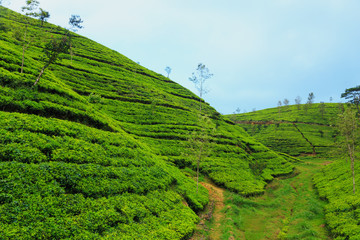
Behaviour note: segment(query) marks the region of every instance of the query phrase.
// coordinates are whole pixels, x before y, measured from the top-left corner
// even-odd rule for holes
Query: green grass
[[[320,172],[322,160],[314,159],[310,159],[296,165],[296,169],[293,175],[276,179],[268,185],[265,194],[260,197],[244,198],[244,197],[233,193],[227,192],[227,198],[225,212],[227,217],[223,223],[223,239],[227,239],[231,236],[237,239],[249,239],[253,240],[268,239],[328,239],[328,233],[325,226],[325,219],[323,209],[326,203],[323,201],[319,200],[317,193],[312,184],[312,177],[315,173]]]
[[[48,38],[63,36],[65,30],[46,22],[42,28],[38,20],[29,19],[28,34],[35,40],[25,52],[24,73],[20,73],[23,43],[14,37],[15,31],[24,29],[26,22],[20,15],[0,6],[0,20],[4,24],[0,34],[0,204],[0,235],[6,239],[162,239],[185,239],[192,234],[198,219],[196,213],[204,208],[208,202],[208,191],[202,187],[196,193],[196,183],[180,169],[196,169],[196,159],[190,156],[188,135],[201,128],[198,119],[198,96],[167,78],[141,66],[124,56],[89,39],[73,33],[73,61],[69,54],[63,54],[61,60],[47,69],[37,85],[32,87],[42,67],[42,50]],[[201,174],[210,178],[216,183],[244,196],[261,195],[267,183],[276,176],[287,174],[294,170],[289,158],[278,154],[251,138],[241,127],[234,125],[205,102],[202,111],[212,120],[208,128],[210,155],[200,163]],[[256,171],[253,166],[262,166],[262,171]]]

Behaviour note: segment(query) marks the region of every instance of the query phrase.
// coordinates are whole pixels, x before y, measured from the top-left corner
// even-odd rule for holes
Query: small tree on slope
[[[199,174],[200,162],[202,162],[205,158],[209,156],[210,152],[210,146],[209,148],[210,139],[209,132],[213,131],[215,128],[213,127],[211,122],[209,118],[205,116],[199,116],[199,121],[200,129],[198,130],[194,130],[188,137],[188,141],[190,152],[191,155],[189,157],[194,159],[196,163],[196,176],[197,188],[197,192],[198,194],[199,182]]]
[[[78,29],[82,29],[84,27],[81,25],[83,22],[79,15],[71,15],[71,17],[69,19],[70,30],[77,33]],[[72,38],[72,34],[69,32],[70,53],[71,57],[71,62],[72,64],[73,54],[73,49]]]
[[[347,154],[351,161],[351,167],[353,182],[353,194],[355,194],[355,173],[354,169],[355,157],[356,150],[359,144],[360,129],[359,124],[359,120],[356,116],[356,112],[351,108],[347,108],[344,112],[338,115],[338,121],[336,127],[340,134],[341,138],[338,143],[341,151]]]
[[[208,92],[208,90],[205,86],[205,84],[206,80],[211,78],[214,75],[210,73],[209,70],[204,64],[200,63],[199,63],[197,68],[196,71],[197,72],[192,73],[192,77],[189,78],[189,80],[193,82],[195,85],[195,86],[199,93],[199,101],[200,105],[199,110],[201,116],[202,108],[201,102],[202,100],[202,96]]]
[[[202,107],[201,103],[202,99],[202,96],[208,92],[205,86],[205,81],[210,78],[214,75],[210,73],[208,68],[203,64],[199,63],[195,73],[192,73],[192,77],[188,79],[193,82],[195,86],[199,93],[199,118],[200,132],[193,132],[193,136],[189,139],[191,145],[199,152],[193,151],[196,157],[197,167],[197,191],[198,193],[199,175],[199,166],[201,162],[205,155],[204,153],[208,151],[207,144],[208,141],[205,139],[208,139],[207,130],[210,120],[206,116],[202,116]]]
[[[18,30],[16,33],[15,38],[20,41],[22,41],[22,47],[23,51],[22,56],[22,61],[21,68],[20,72],[23,73],[24,61],[25,57],[25,53],[33,41],[34,39],[33,37],[29,36],[28,29],[28,25],[30,25],[29,19],[25,17],[25,21],[26,23],[24,28],[22,31],[22,35]],[[39,2],[35,0],[27,0],[26,2],[26,6],[22,6],[22,12],[28,17],[39,17],[39,15],[36,11],[39,5]]]
[[[44,54],[43,61],[44,61],[44,65],[39,74],[39,75],[34,84],[34,86],[38,83],[42,75],[47,68],[52,64],[59,60],[59,55],[62,53],[67,53],[69,49],[69,39],[66,35],[58,38],[51,38],[46,44],[43,50]]]

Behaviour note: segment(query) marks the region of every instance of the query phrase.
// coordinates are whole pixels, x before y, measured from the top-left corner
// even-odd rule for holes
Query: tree
[[[40,14],[39,12],[38,17],[41,22],[41,26],[43,26],[43,23],[47,21],[48,18],[50,18],[50,16],[49,12],[46,11],[41,8],[40,9]]]
[[[192,73],[192,77],[188,79],[193,82],[195,86],[199,93],[199,123],[201,131],[195,134],[193,141],[193,146],[197,149],[194,156],[197,156],[197,193],[198,191],[199,166],[205,155],[210,149],[206,147],[209,137],[207,133],[208,125],[210,124],[210,120],[206,116],[202,116],[202,105],[201,107],[202,96],[208,92],[208,91],[204,85],[206,80],[214,76],[209,71],[209,70],[203,63],[199,63],[195,73]]]
[[[46,44],[43,50],[44,55],[43,57],[44,65],[39,74],[39,75],[34,84],[34,86],[38,83],[41,77],[44,72],[50,65],[54,63],[60,59],[59,56],[62,53],[67,53],[69,49],[69,39],[66,35],[58,38],[51,38]]]
[[[79,15],[71,15],[71,17],[69,19],[69,25],[71,26],[70,29],[71,31],[76,32],[79,30],[77,29],[81,29],[84,27],[81,25],[83,22],[83,21]]]
[[[303,108],[305,115],[308,113],[308,109],[310,108],[310,104],[308,103],[304,104],[303,103]]]
[[[298,110],[300,110],[301,100],[302,100],[300,96],[298,96],[295,98],[295,102],[297,106]]]
[[[241,113],[241,109],[238,107],[237,108],[233,113],[231,116],[231,119],[234,123],[236,120],[236,115]]]
[[[202,106],[201,104],[202,100],[202,96],[208,92],[208,90],[204,85],[205,81],[213,76],[214,75],[210,73],[209,70],[204,64],[200,63],[199,63],[195,73],[192,73],[192,77],[189,78],[189,80],[193,82],[195,85],[195,86],[199,93],[199,104],[200,104],[199,108],[200,116],[202,111]]]
[[[26,2],[26,6],[23,6],[22,8],[22,12],[24,12],[26,16],[34,17],[38,17],[39,15],[40,14],[34,11],[37,10],[38,6],[39,6],[39,2],[35,0],[27,0]]]
[[[344,93],[341,94],[341,98],[343,98],[347,99],[349,103],[354,104],[356,105],[358,113],[359,112],[360,112],[359,106],[360,102],[360,85],[357,86],[352,88],[346,89]]]
[[[30,24],[28,18],[24,18],[26,23],[24,29],[22,29],[22,35],[18,30],[16,34],[15,32],[15,37],[17,40],[22,42],[22,51],[23,49],[22,57],[22,61],[20,73],[23,73],[24,62],[25,58],[25,53],[26,51],[30,46],[34,40],[34,36],[33,38],[29,33],[28,35],[28,25]],[[26,2],[26,6],[22,6],[22,11],[26,16],[31,17],[38,17],[39,15],[36,11],[39,5],[39,2],[35,0],[27,0]]]
[[[319,105],[319,111],[322,117],[322,119],[324,119],[324,115],[326,111],[325,109],[326,107],[324,102],[321,102]]]
[[[312,104],[314,101],[315,96],[313,92],[309,93],[309,94],[307,103],[310,104]]]
[[[282,101],[279,100],[277,105],[278,109],[278,113],[280,114],[282,105]]]
[[[189,148],[191,151],[191,157],[195,159],[196,165],[196,174],[197,188],[197,192],[198,194],[199,178],[199,174],[200,164],[210,153],[210,149],[209,144],[210,140],[209,131],[213,131],[215,129],[212,125],[210,119],[206,116],[199,115],[200,128],[198,130],[194,130],[189,136],[188,139]]]
[[[171,72],[172,69],[168,66],[165,68],[165,70],[167,74],[167,77],[168,79]]]
[[[285,98],[283,101],[284,106],[288,106],[289,104],[289,100]]]
[[[71,15],[71,17],[69,19],[70,30],[74,32],[77,32],[78,30],[83,28],[83,26],[81,25],[83,22],[83,21],[79,15]],[[68,32],[70,47],[71,63],[72,63],[74,53],[73,55],[72,33],[69,32]]]
[[[338,120],[336,126],[336,128],[340,134],[341,138],[338,142],[340,149],[344,153],[350,158],[351,162],[351,167],[353,182],[353,194],[355,194],[355,170],[354,172],[355,155],[359,142],[360,131],[359,120],[356,116],[356,112],[352,109],[348,107],[344,112],[338,115]]]

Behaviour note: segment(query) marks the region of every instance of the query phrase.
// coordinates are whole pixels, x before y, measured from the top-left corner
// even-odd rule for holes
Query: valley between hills
[[[358,191],[353,194],[350,164],[345,155],[334,151],[336,144],[341,138],[335,128],[337,116],[353,106],[344,104],[324,103],[324,111],[319,111],[320,105],[315,103],[289,106],[241,114],[222,115],[197,95],[166,77],[141,66],[123,55],[82,36],[55,25],[22,15],[0,6],[0,228],[0,239],[261,239],[360,239],[360,203]],[[45,61],[52,54],[56,54],[54,62]],[[72,51],[60,52],[60,48],[70,47]],[[355,163],[355,172],[360,169]]]

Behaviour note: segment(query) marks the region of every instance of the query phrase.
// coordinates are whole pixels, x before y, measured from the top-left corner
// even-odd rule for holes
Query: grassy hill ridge
[[[192,234],[198,219],[196,212],[204,208],[208,201],[208,191],[202,187],[196,193],[196,183],[192,178],[196,165],[187,136],[201,129],[198,114],[199,97],[172,81],[139,65],[122,55],[82,36],[73,33],[73,58],[64,53],[63,59],[47,69],[37,86],[32,86],[42,67],[42,51],[47,39],[63,36],[64,30],[46,22],[42,28],[38,20],[25,18],[9,9],[0,7],[1,30],[0,35],[0,208],[0,235],[8,239],[185,239]],[[291,173],[294,167],[286,158],[277,154],[253,139],[241,128],[230,123],[205,102],[203,112],[211,119],[208,128],[210,154],[200,164],[201,173],[208,176],[216,183],[243,195],[262,194],[267,182],[272,180],[274,176]],[[28,38],[33,38],[33,42],[25,52],[24,73],[19,73],[23,51],[22,41],[14,36],[23,32],[28,21]]]

